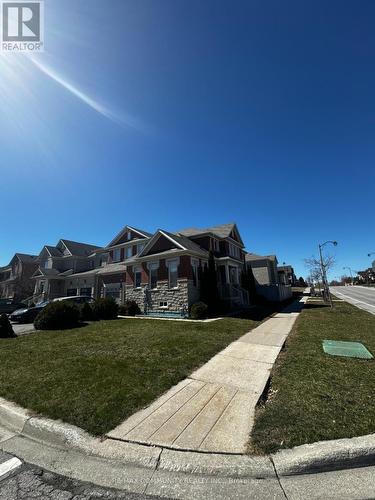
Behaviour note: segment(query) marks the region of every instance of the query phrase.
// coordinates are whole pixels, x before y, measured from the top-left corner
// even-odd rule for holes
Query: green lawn
[[[257,321],[229,318],[209,323],[196,323],[131,319],[99,322],[73,330],[38,333],[14,339],[0,340],[0,396],[43,415],[79,426],[96,435],[101,435],[115,427],[135,411],[148,404],[179,381],[183,379],[230,343],[257,325]]]
[[[269,453],[280,449],[317,441],[364,435],[375,432],[375,360],[352,359],[325,355],[322,349],[322,340],[361,341],[375,356],[375,316],[344,302],[337,302],[333,310],[321,304],[312,303],[300,315],[287,342],[286,349],[280,354],[272,374],[272,380],[267,402],[258,408],[250,445],[250,451],[260,453]]]

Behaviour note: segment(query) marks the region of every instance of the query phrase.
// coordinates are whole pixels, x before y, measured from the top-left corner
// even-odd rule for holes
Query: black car
[[[17,310],[13,312],[13,313],[9,315],[9,319],[14,322],[23,323],[32,323],[38,315],[50,301],[46,301],[41,303],[36,306],[29,308],[25,307]]]
[[[0,299],[0,314],[8,314],[12,313],[18,309],[25,308],[27,308],[27,304],[26,306],[25,304],[20,302],[16,302],[11,299]]]

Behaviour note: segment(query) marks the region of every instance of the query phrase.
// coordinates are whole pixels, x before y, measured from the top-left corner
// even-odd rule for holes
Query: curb
[[[280,451],[270,457],[279,476],[285,476],[306,474],[373,465],[375,464],[375,434],[364,436],[319,442],[298,446],[293,448]]]
[[[55,448],[80,452],[85,455],[150,469],[187,474],[236,478],[250,478],[263,479],[278,476],[290,476],[366,466],[375,464],[375,434],[358,437],[318,442],[280,451],[269,456],[256,456],[237,454],[204,453],[170,449],[120,441],[110,438],[102,440],[92,436],[78,427],[58,421],[34,416],[26,410],[0,397],[0,425],[24,438]]]

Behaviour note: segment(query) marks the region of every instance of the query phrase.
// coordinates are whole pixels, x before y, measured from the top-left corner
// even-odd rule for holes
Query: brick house
[[[221,298],[234,307],[248,305],[248,293],[240,287],[240,279],[244,264],[244,246],[236,225],[232,223],[205,229],[192,228],[173,233],[160,229],[153,234],[127,225],[106,247],[98,251],[103,257],[103,262],[99,269],[93,270],[96,281],[96,296],[111,296],[121,303],[130,300],[136,301],[142,311],[149,314],[163,311],[185,314],[193,303],[200,299],[200,276],[202,268],[207,265],[210,251],[214,253],[218,276],[218,287]],[[73,275],[71,279],[78,277]]]
[[[203,229],[191,228],[172,233],[161,229],[152,234],[146,231],[127,225],[104,247],[62,239],[54,246],[45,245],[35,260],[33,271],[30,278],[34,284],[32,301],[36,303],[62,296],[89,295],[96,298],[111,296],[120,304],[128,300],[136,301],[142,312],[153,313],[168,312],[178,314],[186,314],[192,304],[200,299],[201,283],[201,272],[208,263],[210,252],[213,254],[217,271],[218,288],[221,299],[233,307],[241,307],[249,303],[247,291],[241,288],[241,274],[245,264],[244,245],[236,224],[226,224]],[[1,268],[0,274],[6,282],[8,275],[8,268]]]
[[[31,278],[33,274],[38,267],[38,256],[20,253],[16,253],[13,257],[8,265],[0,268],[0,297],[17,300],[23,300],[32,295],[33,287],[33,282]]]

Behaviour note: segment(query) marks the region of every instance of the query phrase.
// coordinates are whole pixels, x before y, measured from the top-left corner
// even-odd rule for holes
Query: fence
[[[286,300],[292,297],[292,292],[291,285],[277,284],[273,285],[257,285],[256,289],[258,294],[264,297],[268,300],[274,302],[281,302]]]

